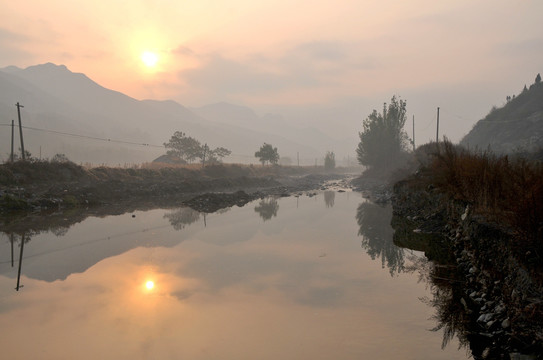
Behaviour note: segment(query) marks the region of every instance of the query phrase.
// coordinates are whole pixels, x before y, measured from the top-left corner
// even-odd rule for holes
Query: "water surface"
[[[435,311],[419,299],[431,295],[427,284],[415,273],[404,270],[424,254],[396,247],[392,242],[389,210],[366,202],[358,193],[325,192],[312,197],[307,196],[260,200],[217,213],[204,215],[187,208],[151,210],[101,218],[90,217],[68,228],[58,228],[53,232],[26,234],[19,290],[15,291],[21,246],[21,233],[13,236],[13,267],[10,235],[3,233],[0,238],[0,325],[3,330],[0,341],[3,357],[13,359],[352,359],[467,359],[466,351],[454,341],[442,351],[442,333],[429,331],[437,325],[432,318]]]

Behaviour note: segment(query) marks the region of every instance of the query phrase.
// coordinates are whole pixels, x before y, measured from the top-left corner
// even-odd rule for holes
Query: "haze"
[[[418,143],[435,138],[436,107],[441,107],[440,132],[456,142],[495,105],[501,106],[508,95],[518,94],[543,68],[543,27],[541,23],[543,3],[539,1],[432,1],[428,0],[340,1],[246,1],[242,0],[181,2],[136,0],[127,2],[95,1],[30,1],[2,2],[0,16],[0,68],[14,65],[21,68],[49,62],[66,65],[71,71],[83,73],[101,85],[138,99],[173,100],[188,107],[200,107],[211,103],[223,102],[250,107],[260,116],[270,113],[279,114],[291,125],[315,128],[339,141],[349,138],[349,148],[355,146],[362,121],[373,109],[379,109],[395,94],[406,100],[410,119],[414,115],[417,123],[416,139]],[[144,53],[147,57],[150,62],[141,60]]]

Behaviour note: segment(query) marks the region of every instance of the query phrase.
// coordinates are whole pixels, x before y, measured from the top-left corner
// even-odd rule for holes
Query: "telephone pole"
[[[204,146],[203,150],[202,167],[203,168],[205,167],[205,163],[206,155],[208,149],[207,142]]]
[[[413,150],[414,152],[416,148],[415,141],[415,118],[413,114],[413,134],[412,138],[413,146]]]
[[[23,162],[25,159],[25,152],[23,139],[22,126],[21,121],[20,108],[25,107],[21,105],[20,105],[18,101],[16,104],[18,115],[19,128],[21,145],[22,156]]]
[[[437,111],[437,121],[436,138],[436,143],[440,142],[439,141],[439,113],[440,109],[438,106]]]
[[[22,285],[20,285],[20,279],[22,267],[23,256],[23,252],[25,240],[25,234],[23,231],[23,234],[21,236],[21,246],[20,253],[18,270],[17,281],[16,291],[20,291],[18,290],[24,286]]]
[[[10,159],[13,164],[14,160],[14,120],[12,120],[11,125],[11,152]]]

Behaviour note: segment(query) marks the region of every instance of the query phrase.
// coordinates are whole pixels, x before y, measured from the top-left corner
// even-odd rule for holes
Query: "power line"
[[[53,130],[37,128],[33,127],[23,126],[22,128],[30,130],[51,133],[59,135],[75,137],[88,139],[92,140],[124,144],[133,145],[150,147],[159,148],[164,148],[164,145],[157,145],[145,143],[141,143],[129,141],[120,140],[108,138],[104,138],[86,135],[77,134],[64,132]],[[7,124],[0,124],[2,126],[12,126]]]
[[[444,112],[449,115],[457,118],[461,120],[468,121],[475,121],[472,119],[466,119],[466,118],[453,113],[448,111],[447,109],[443,110],[443,108],[441,108],[441,111]]]

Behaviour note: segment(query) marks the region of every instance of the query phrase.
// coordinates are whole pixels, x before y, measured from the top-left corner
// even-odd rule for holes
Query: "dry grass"
[[[472,152],[446,141],[439,144],[439,149],[427,169],[431,183],[454,199],[469,203],[476,212],[483,215],[488,219],[511,228],[515,232],[518,246],[525,251],[535,251],[539,260],[543,255],[543,166],[538,162],[530,161],[520,158],[511,159],[506,156],[497,156],[487,151],[480,151]]]

